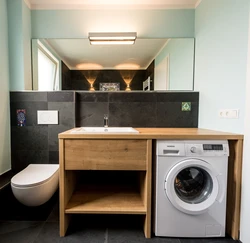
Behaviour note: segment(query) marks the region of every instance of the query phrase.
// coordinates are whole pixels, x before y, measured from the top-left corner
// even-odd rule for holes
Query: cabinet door
[[[147,140],[81,140],[69,140],[65,139],[65,169],[68,170],[146,170],[147,156]]]

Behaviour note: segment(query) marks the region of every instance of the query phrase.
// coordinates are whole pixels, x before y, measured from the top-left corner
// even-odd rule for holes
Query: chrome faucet
[[[104,127],[108,127],[108,114],[104,114]]]

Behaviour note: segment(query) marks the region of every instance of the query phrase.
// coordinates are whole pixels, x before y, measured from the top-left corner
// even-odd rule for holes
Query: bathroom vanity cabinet
[[[139,214],[145,216],[144,223],[144,231],[147,238],[151,237],[151,176],[152,140],[142,139],[128,139],[124,140],[114,139],[60,139],[60,235],[64,236],[69,223],[69,218],[71,214]],[[92,178],[88,178],[86,171],[102,171],[102,173],[92,173]],[[118,171],[125,171],[121,175],[123,179],[119,179],[116,175]],[[111,177],[116,180],[105,179],[105,171]],[[131,177],[130,171],[134,172]],[[114,170],[114,174],[109,172]],[[102,179],[98,180],[101,175]],[[87,178],[82,180],[81,177]]]
[[[227,233],[236,240],[239,236],[241,178],[242,150],[243,136],[241,135],[220,132],[203,129],[187,128],[135,128],[140,132],[137,134],[82,134],[71,133],[74,129],[59,134],[60,178],[60,236],[65,236],[70,220],[70,216],[74,214],[122,214],[141,215],[144,219],[144,232],[146,238],[150,238],[152,228],[151,221],[152,215],[151,211],[152,195],[152,169],[154,166],[154,145],[156,139],[181,140],[220,140],[224,139],[229,141],[230,154],[228,170],[227,213]]]

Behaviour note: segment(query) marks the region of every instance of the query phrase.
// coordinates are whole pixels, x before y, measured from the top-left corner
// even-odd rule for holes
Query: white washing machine
[[[187,141],[159,140],[157,142],[155,204],[155,236],[178,237],[225,237],[226,200],[227,182],[227,174],[229,150],[228,142],[219,140],[213,141],[207,140],[201,141],[191,140]]]

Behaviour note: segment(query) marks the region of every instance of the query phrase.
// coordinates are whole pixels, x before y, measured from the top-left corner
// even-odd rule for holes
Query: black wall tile
[[[124,103],[110,103],[109,106],[109,122],[110,126],[135,127],[155,127],[156,125],[156,103],[152,102],[128,102]]]
[[[49,151],[49,164],[59,164],[59,152],[57,151]]]
[[[89,72],[88,71],[70,70],[70,82],[71,90],[88,90],[90,89],[90,85],[85,76],[85,72]]]
[[[76,98],[77,102],[108,102],[108,97],[109,93],[107,92],[77,92],[76,94]]]
[[[61,92],[55,91],[57,92],[48,92],[48,102],[74,102],[74,92],[72,91],[59,91]]]
[[[77,126],[103,126],[104,124],[104,114],[108,114],[108,103],[106,102],[92,102],[90,103],[80,102],[78,117],[77,122],[76,120]]]
[[[126,86],[127,86],[123,79],[119,70],[100,70],[99,74],[98,75],[94,84],[95,91],[96,90],[100,90],[100,83],[119,83],[120,85],[120,90],[125,90]]]
[[[156,93],[152,92],[110,92],[109,95],[109,102],[115,102],[113,103],[122,102],[156,102]]]
[[[47,150],[13,150],[11,154],[12,158],[12,170],[15,170],[13,171],[18,172],[22,170],[30,164],[47,164],[49,160],[49,155]]]
[[[41,92],[35,91],[25,92],[19,91],[21,92],[10,92],[10,101],[13,102],[15,101],[20,102],[24,101],[35,102],[42,101],[46,102],[47,100],[47,92]]]
[[[120,90],[124,91],[126,89],[127,85],[124,80],[126,77],[133,78],[130,84],[131,90],[142,90],[142,84],[146,79],[149,75],[147,75],[152,68],[148,70],[70,70],[63,64],[62,89],[65,90],[90,90],[90,84],[86,78],[92,77],[96,77],[95,81],[93,86],[96,91],[100,90],[100,83],[119,83],[120,87]]]
[[[169,91],[171,92],[157,92],[157,102],[178,102],[176,101],[183,102],[198,102],[199,100],[199,92],[173,92]]]
[[[198,103],[194,102],[191,103],[192,108],[191,111],[181,111],[181,102],[158,102],[157,105],[157,127],[181,127],[186,128],[191,127],[189,128],[194,128],[198,127]]]
[[[75,104],[72,102],[48,102],[48,109],[51,110],[58,110],[59,120],[59,124],[57,125],[51,124],[53,125],[48,125],[48,141],[49,151],[58,151],[58,134],[67,130],[71,129],[75,127]]]
[[[66,131],[74,127],[74,126],[55,125],[48,125],[48,147],[49,151],[57,151],[59,150],[58,139],[58,134],[62,132]]]
[[[12,127],[11,138],[11,146],[12,150],[47,150],[48,148],[48,127],[46,126],[28,126],[26,127]]]
[[[37,110],[47,110],[48,108],[48,103],[46,102],[35,102],[21,101],[19,102],[12,102],[10,103],[11,119],[11,126],[17,126],[17,117],[16,110],[19,109],[25,109],[26,111],[26,126],[36,126],[38,125],[37,120]]]
[[[72,90],[71,74],[71,70],[66,66],[64,62],[61,62],[62,66],[62,72],[61,70],[62,80],[62,90]]]
[[[58,110],[59,121],[59,125],[63,125],[64,126],[68,127],[69,129],[75,127],[75,103],[71,102],[48,102],[48,110]],[[50,125],[54,127],[59,126],[57,125]]]
[[[147,78],[146,74],[146,70],[135,70],[134,73],[134,75],[130,84],[130,89],[133,91],[137,91],[135,90],[142,91],[143,89],[143,83]],[[122,69],[120,72],[123,73]],[[126,85],[124,89],[125,91],[126,87]],[[130,72],[132,72],[131,70]],[[126,70],[125,71],[126,73]]]

